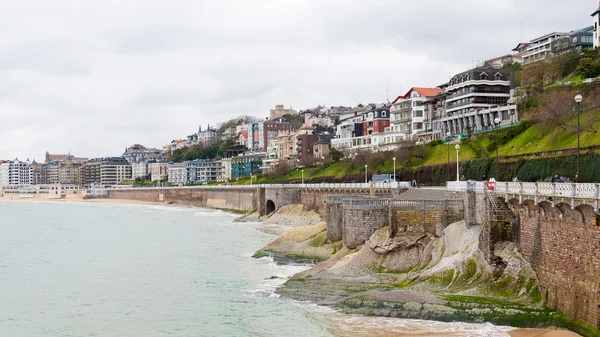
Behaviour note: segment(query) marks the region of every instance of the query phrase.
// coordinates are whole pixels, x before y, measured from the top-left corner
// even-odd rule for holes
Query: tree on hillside
[[[472,127],[469,125],[468,125],[465,127],[467,136],[467,140],[470,141],[472,136]]]
[[[335,148],[331,147],[329,153],[331,157],[331,161],[332,160],[335,162],[339,162],[340,160],[344,158],[344,153]]]
[[[551,83],[555,81],[559,78],[561,71],[558,63],[551,60],[544,60],[527,64],[523,69],[521,76],[522,85],[535,86],[539,86],[541,87],[547,84]]]
[[[596,82],[592,82],[587,86],[585,91],[583,94],[584,99],[580,107],[583,110],[581,111],[586,113],[586,119],[583,128],[588,130],[594,133],[598,133],[598,126],[600,123],[600,85]]]
[[[577,71],[581,76],[583,78],[594,78],[600,75],[600,60],[598,59],[592,60],[594,59],[587,57],[583,57],[580,61],[577,67]]]
[[[532,115],[532,119],[546,126],[557,127],[565,131],[577,131],[574,113],[574,102],[572,92],[560,90],[556,90],[540,98],[537,112]]]
[[[240,125],[247,123],[255,122],[259,120],[258,118],[251,116],[246,115],[243,115],[236,117],[220,124],[219,125],[219,134],[222,134],[226,129]]]
[[[304,122],[304,117],[301,115],[296,115],[286,114],[281,117],[288,120],[289,120],[293,129],[296,130],[303,126]]]

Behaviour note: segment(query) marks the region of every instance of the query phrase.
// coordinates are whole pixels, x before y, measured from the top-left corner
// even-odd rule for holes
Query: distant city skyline
[[[558,0],[503,1],[486,4],[467,0],[400,3],[392,0],[370,1],[304,1],[288,2],[260,0],[250,2],[238,0],[197,2],[187,1],[141,1],[101,2],[81,4],[71,1],[26,1],[2,1],[0,55],[0,159],[43,160],[46,151],[93,158],[120,155],[125,147],[138,143],[159,149],[173,139],[184,137],[197,131],[199,125],[215,125],[242,114],[266,118],[277,103],[299,110],[320,105],[352,105],[391,100],[414,86],[433,87],[448,81],[450,76],[472,67],[474,63],[509,53],[517,44],[551,32],[580,29],[593,24],[590,14],[598,8],[598,1],[565,2]]]

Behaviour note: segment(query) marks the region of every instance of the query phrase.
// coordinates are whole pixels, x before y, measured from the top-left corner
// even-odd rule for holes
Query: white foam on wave
[[[247,291],[250,294],[262,297],[279,298],[279,295],[275,293],[276,289],[285,283],[289,278],[298,273],[308,269],[312,266],[304,265],[280,265],[275,262],[272,257],[262,257],[257,259],[253,259],[255,263],[263,266],[267,271],[270,276],[270,278],[265,279],[254,288]]]
[[[497,326],[490,323],[484,323],[480,324],[456,322],[451,323],[419,320],[379,317],[347,316],[341,314],[334,315],[329,319],[342,336],[350,334],[358,336],[379,336],[383,333],[387,336],[449,336],[472,337],[505,337],[510,336],[506,333],[514,328],[503,326]]]

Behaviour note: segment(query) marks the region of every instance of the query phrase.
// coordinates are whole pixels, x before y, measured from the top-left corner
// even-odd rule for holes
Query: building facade
[[[438,95],[443,91],[439,88],[423,88],[413,87],[405,94],[397,97],[392,103],[390,108],[391,118],[391,127],[389,132],[393,134],[394,142],[409,140],[414,140],[416,135],[427,131],[428,121],[426,117],[426,106],[425,102],[429,99]]]
[[[290,107],[289,109],[284,108],[284,105],[276,105],[275,109],[271,109],[270,112],[269,116],[271,120],[273,120],[281,118],[285,115],[288,114],[293,115],[297,113],[297,112]]]
[[[27,185],[32,185],[33,181],[33,172],[31,164],[28,160],[24,162],[17,159],[12,161],[8,161],[0,163],[0,186]]]
[[[600,24],[600,5],[591,15],[593,19],[592,21],[593,29],[593,47],[597,49],[600,44],[600,37],[598,29],[598,27]]]
[[[219,139],[218,130],[212,128],[208,125],[206,130],[202,131],[201,127],[199,127],[199,130],[197,134],[197,143],[202,145],[205,147],[209,147],[219,142]]]
[[[136,160],[138,161],[134,161],[131,163],[132,171],[132,179],[138,179],[138,178],[142,179],[146,177],[147,177],[150,172],[149,171],[148,161],[144,160]]]
[[[164,180],[168,178],[168,163],[164,162],[151,162],[153,163],[149,163],[149,169],[151,176],[151,181],[160,181]]]
[[[446,99],[445,116],[436,122],[440,129],[442,135],[452,135],[465,134],[468,126],[473,132],[485,130],[495,127],[494,118],[500,118],[502,125],[518,120],[516,106],[508,103],[511,96],[511,84],[505,73],[500,69],[485,65],[456,75],[451,78],[446,89]]]
[[[83,165],[82,172],[82,179],[83,185],[88,187],[93,185],[110,186],[117,185],[126,180],[131,180],[132,178],[131,166],[127,160],[121,157],[110,157],[108,158],[99,158],[90,160]]]
[[[123,159],[124,157],[129,163],[140,162],[138,161],[159,160],[161,157],[161,150],[153,148],[148,148],[140,144],[135,144],[125,149],[126,150],[122,155]]]
[[[569,42],[568,41],[570,34],[563,32],[553,32],[534,39],[526,44],[520,44],[512,51],[517,51],[517,53],[522,59],[524,65],[543,60],[544,60],[556,54],[553,50],[552,46],[562,45]]]
[[[168,180],[169,185],[184,186],[187,182],[187,172],[186,163],[176,163],[172,164],[169,164],[167,172]]]
[[[253,153],[249,154],[243,155],[231,158],[231,171],[232,179],[243,177],[255,176],[262,173],[261,167],[263,166],[263,161],[266,157],[266,153]]]

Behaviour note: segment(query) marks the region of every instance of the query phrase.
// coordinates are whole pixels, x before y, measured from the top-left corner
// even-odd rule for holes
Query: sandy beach
[[[22,198],[15,196],[0,196],[0,201],[33,201],[56,202],[73,202],[96,203],[120,203],[133,204],[156,205],[170,205],[165,202],[155,202],[135,200],[123,199],[94,199],[72,198],[58,198],[38,197],[34,197]],[[171,204],[174,205],[181,206],[185,206],[185,204]]]
[[[518,329],[507,332],[512,337],[581,337],[581,335],[570,331],[564,330],[551,330],[529,329]]]

